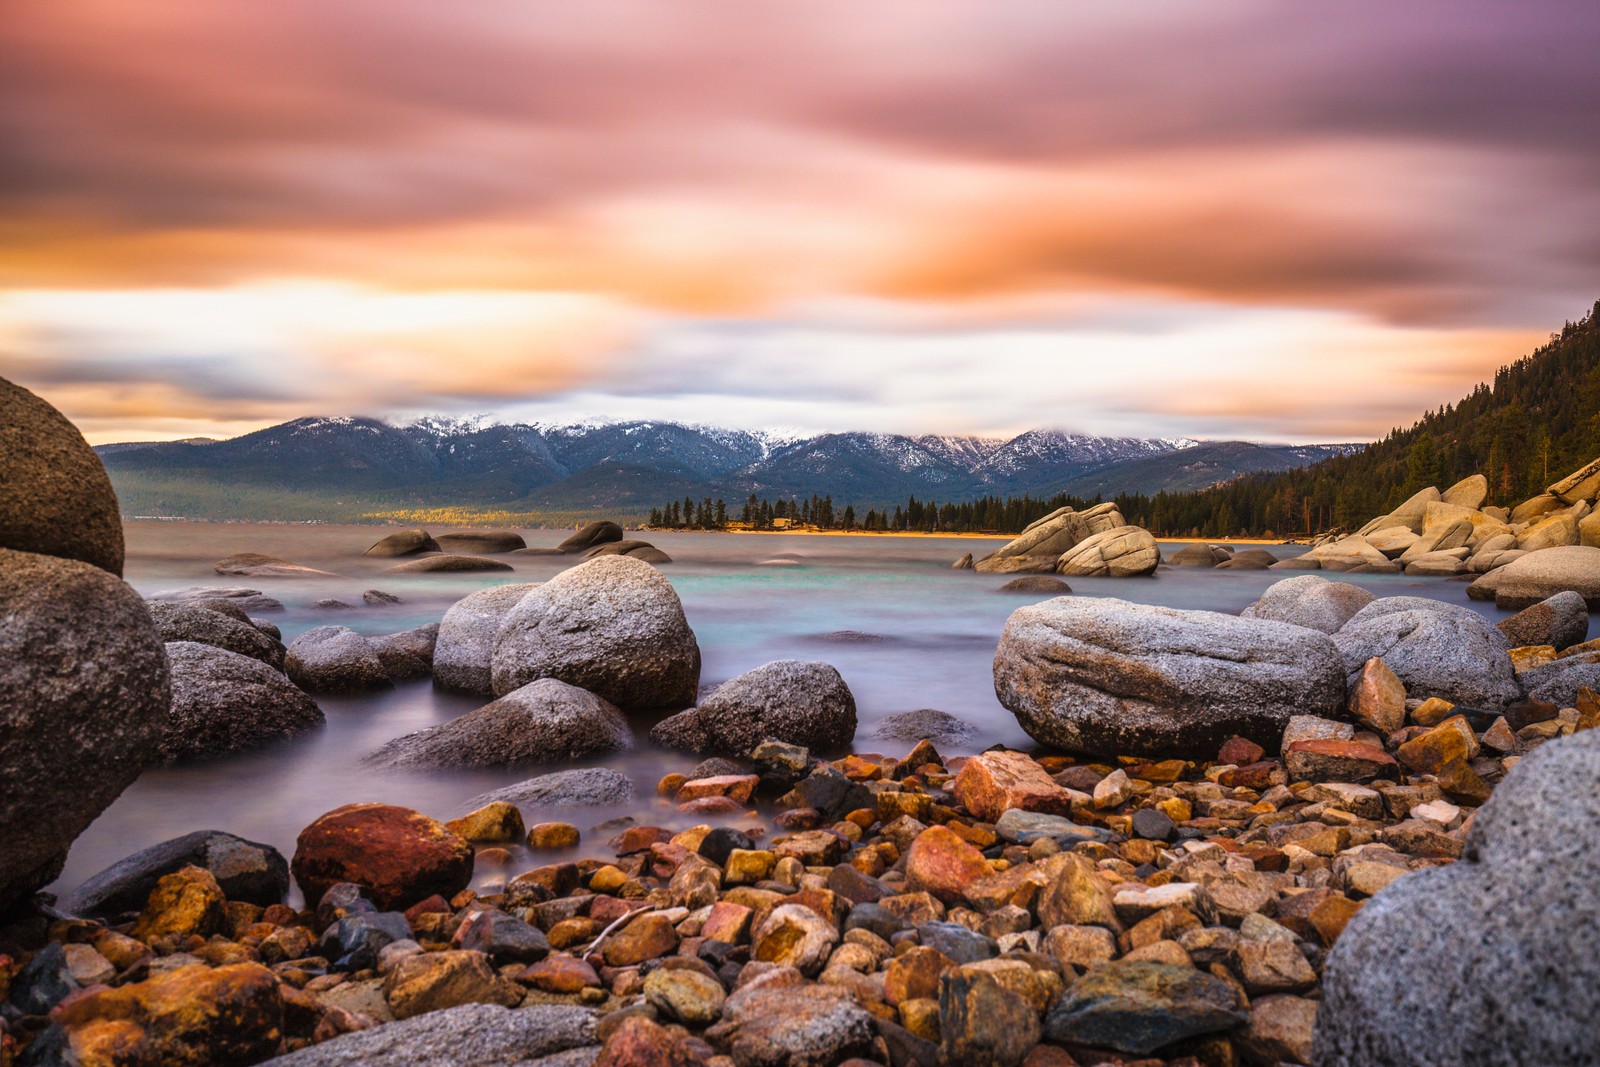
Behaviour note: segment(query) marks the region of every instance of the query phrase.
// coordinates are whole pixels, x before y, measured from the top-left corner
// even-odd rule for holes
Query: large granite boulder
[[[504,553],[526,548],[526,543],[522,536],[511,530],[472,530],[440,535],[435,541],[444,552],[456,552],[468,554],[481,553]]]
[[[426,552],[441,551],[440,546],[424,528],[410,528],[393,533],[379,540],[364,553],[368,556],[382,558],[394,558]]]
[[[1521,610],[1564,590],[1570,590],[1582,595],[1591,611],[1600,611],[1600,548],[1576,545],[1528,553],[1484,575],[1469,586],[1467,592],[1473,599],[1492,600],[1502,609]]]
[[[627,556],[604,556],[587,561],[532,589],[504,618],[495,641],[490,673],[495,694],[503,695],[539,678],[555,678],[596,694],[623,708],[670,708],[691,705],[697,693],[701,661],[700,650],[672,585],[653,566]]]
[[[1404,526],[1416,533],[1421,533],[1428,504],[1440,501],[1443,496],[1436,487],[1428,487],[1416,493],[1391,512],[1373,519],[1357,532],[1362,535],[1396,526]]]
[[[370,638],[373,648],[390,679],[395,682],[431,675],[440,624],[434,623],[397,633]]]
[[[1565,504],[1574,504],[1583,501],[1593,501],[1600,492],[1600,458],[1596,458],[1547,488],[1547,492]]]
[[[652,732],[652,739],[666,746],[694,751],[743,756],[763,740],[776,740],[813,749],[836,750],[849,745],[857,728],[857,710],[853,695],[837,670],[827,663],[787,660],[768,663],[724,683],[697,706],[660,722]]]
[[[157,756],[169,719],[170,687],[166,653],[142,598],[105,568],[54,556],[0,549],[0,696],[0,776],[9,784],[0,794],[0,912],[57,876],[72,842]]]
[[[440,624],[432,661],[434,682],[443,688],[482,695],[493,695],[490,668],[496,635],[505,616],[530,591],[536,587],[536,583],[520,583],[482,589],[456,602],[445,614]]]
[[[1030,524],[1015,538],[975,565],[976,571],[988,573],[1012,573],[1017,571],[1033,569],[1033,565],[1048,561],[1053,565],[1063,554],[1087,538],[1127,525],[1114,504],[1108,502],[1080,512],[1070,507],[1063,507]]]
[[[1563,708],[1576,706],[1578,690],[1584,688],[1600,694],[1600,662],[1585,656],[1574,656],[1557,660],[1552,663],[1525,673],[1520,680],[1527,686],[1529,699],[1551,703]]]
[[[256,659],[279,671],[284,668],[285,651],[282,642],[271,638],[249,622],[227,612],[224,604],[213,607],[150,600],[147,607],[163,642],[198,642]]]
[[[253,749],[323,725],[326,719],[314,700],[279,671],[260,661],[216,646],[189,641],[173,641],[165,645],[171,673],[172,700],[170,724],[159,746],[160,757],[167,760],[213,757]]]
[[[1578,519],[1569,513],[1564,512],[1548,516],[1518,535],[1516,547],[1521,550],[1531,552],[1580,544]]]
[[[271,845],[249,841],[221,831],[207,830],[194,832],[149,847],[128,856],[83,882],[69,897],[65,909],[73,915],[113,917],[142,910],[159,880],[190,865],[209,871],[229,900],[265,906],[281,903],[289,887],[289,862]]]
[[[0,378],[0,493],[0,548],[78,560],[121,576],[124,560],[124,542],[119,505],[103,465],[76,427],[45,400],[4,378]]]
[[[993,667],[997,696],[1036,741],[1059,748],[1108,755],[1210,757],[1226,739],[1239,734],[1275,750],[1291,715],[1342,718],[1347,685],[1333,640],[1324,633],[1280,622],[1138,604],[1115,599],[1060,598],[1016,610],[1006,622]]]
[[[527,809],[573,808],[629,804],[635,796],[635,785],[627,776],[611,768],[579,768],[542,775],[480,795],[467,802],[466,808],[472,811],[500,800]]]
[[[1309,628],[1330,634],[1335,633],[1358,612],[1377,598],[1369,591],[1349,583],[1331,581],[1316,575],[1304,575],[1278,581],[1268,588],[1256,602],[1241,611],[1241,617],[1272,620]]]
[[[389,687],[392,683],[378,650],[372,640],[346,627],[324,626],[307,631],[294,640],[287,648],[285,668],[290,679],[307,691],[332,693],[355,692]]]
[[[544,1004],[512,1009],[492,1004],[470,1003],[435,1011],[396,1022],[344,1034],[265,1062],[262,1067],[579,1067],[593,1062],[599,1048],[594,1011],[576,1006]]]
[[[588,692],[552,678],[536,680],[478,709],[443,724],[392,740],[367,758],[369,762],[390,766],[450,767],[480,767],[548,763],[613,753],[630,747],[633,739],[626,719],[614,705]]]
[[[557,547],[559,552],[567,554],[580,554],[598,545],[621,541],[624,535],[622,528],[616,522],[606,521],[597,521],[588,524],[561,542]]]
[[[1488,479],[1483,474],[1474,474],[1452,485],[1441,494],[1441,500],[1445,503],[1456,505],[1471,509],[1480,509],[1487,498],[1489,488]]]
[[[1152,574],[1161,562],[1161,555],[1156,541],[1149,532],[1138,526],[1123,526],[1092,535],[1060,556],[1056,568],[1057,573],[1070,576],[1097,576],[1126,577]]]
[[[1347,677],[1352,685],[1369,659],[1380,658],[1397,675],[1411,697],[1438,697],[1475,707],[1500,708],[1521,698],[1521,690],[1515,679],[1504,635],[1479,614],[1466,607],[1418,597],[1392,597],[1376,600],[1358,612],[1333,636]]]
[[[1600,908],[1600,854],[1592,847],[1595,826],[1600,825],[1600,733],[1589,732],[1538,747],[1515,766],[1472,820],[1460,861],[1415,872],[1391,883],[1363,906],[1340,935],[1326,966],[1321,1007],[1317,1014],[1313,1062],[1320,1067],[1504,1067],[1595,1062],[1595,1019],[1600,1016],[1600,926],[1592,918]]]

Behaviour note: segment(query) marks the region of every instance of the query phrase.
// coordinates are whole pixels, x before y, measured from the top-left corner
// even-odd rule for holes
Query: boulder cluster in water
[[[0,534],[0,810],[0,1065],[627,1065],[980,1067],[1525,1064],[1593,1061],[1600,875],[1591,840],[1600,814],[1600,641],[1588,641],[1590,590],[1555,567],[1522,577],[1513,568],[1591,546],[1545,547],[1490,571],[1502,600],[1524,609],[1495,626],[1463,607],[1304,576],[1281,580],[1239,616],[1062,597],[1013,612],[994,657],[995,692],[1036,740],[1076,757],[1004,750],[954,757],[966,724],[928,708],[879,724],[902,757],[847,751],[858,730],[854,696],[829,664],[781,660],[699,693],[700,649],[673,588],[614,524],[592,524],[554,552],[592,557],[543,584],[491,587],[460,600],[438,625],[375,638],[327,625],[282,645],[270,597],[252,588],[181,590],[144,601],[120,580],[122,538],[105,473],[73,427],[30,393],[0,381],[0,451],[14,480]],[[431,673],[439,685],[492,699],[474,713],[386,744],[368,758],[376,765],[482,767],[600,757],[635,744],[629,711],[666,711],[651,740],[708,756],[689,773],[667,775],[637,815],[593,824],[584,811],[634,802],[632,780],[603,766],[545,773],[481,796],[450,822],[392,804],[346,804],[303,828],[293,853],[210,829],[135,852],[58,901],[28,898],[57,875],[70,842],[146,765],[248,749],[321,722],[313,693],[372,690]],[[1160,558],[1113,509],[1051,515],[980,566],[987,570],[1140,574]],[[415,529],[384,538],[369,554],[443,561],[530,550],[509,530],[439,536]],[[289,577],[319,572],[267,556],[235,556],[221,573]]]

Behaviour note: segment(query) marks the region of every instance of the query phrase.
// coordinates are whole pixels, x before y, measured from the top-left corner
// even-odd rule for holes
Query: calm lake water
[[[873,725],[888,715],[924,707],[944,710],[971,722],[979,730],[969,752],[1001,742],[1027,748],[1029,740],[993,695],[991,657],[1006,617],[1018,606],[1046,598],[998,593],[1008,577],[949,570],[950,563],[968,550],[981,557],[1006,539],[656,533],[645,535],[674,558],[664,569],[681,597],[703,653],[703,688],[775,659],[827,660],[841,672],[856,697],[861,723],[856,750],[871,751]],[[55,890],[64,891],[134,850],[198,829],[221,829],[292,852],[298,831],[319,815],[342,804],[369,800],[403,804],[439,818],[455,818],[477,794],[559,767],[462,772],[374,770],[360,760],[389,739],[454,718],[488,701],[438,692],[424,680],[368,697],[317,697],[329,721],[317,732],[248,755],[147,771],[77,840]],[[363,551],[388,530],[372,527],[136,522],[127,524],[127,578],[142,594],[195,585],[256,587],[284,603],[286,611],[271,615],[287,642],[316,625],[339,624],[376,636],[438,621],[454,601],[486,585],[543,581],[574,563],[573,557],[504,557],[516,572],[392,576],[381,573],[396,561],[364,558]],[[1153,578],[1071,580],[1075,594],[1236,613],[1286,573],[1163,567]],[[652,791],[661,774],[694,766],[698,758],[651,748],[641,719],[634,751],[600,761],[632,776],[640,793],[632,805],[565,813],[524,811],[528,822],[561,817],[585,830],[614,815],[631,814],[662,825],[690,825]],[[342,575],[336,579],[238,579],[216,575],[214,561],[244,550],[277,556]],[[1380,595],[1420,595],[1466,604],[1497,618],[1495,608],[1467,600],[1464,583],[1390,575],[1346,576]],[[361,593],[376,588],[398,595],[403,603],[382,608],[362,606]],[[555,546],[568,531],[521,531],[530,546]],[[359,606],[351,611],[313,610],[312,603],[330,596]],[[827,637],[843,630],[875,635],[883,640],[844,642]],[[1300,549],[1274,547],[1280,558]],[[796,565],[762,565],[777,558]],[[884,744],[891,755],[906,745]]]

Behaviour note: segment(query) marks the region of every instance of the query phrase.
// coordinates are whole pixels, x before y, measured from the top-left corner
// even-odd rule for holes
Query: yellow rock
[[[460,818],[445,824],[448,829],[469,841],[477,843],[503,843],[519,841],[523,836],[524,826],[521,814],[514,804],[504,801],[495,801]]]
[[[215,879],[208,870],[190,865],[160,879],[132,931],[134,937],[147,943],[171,934],[206,937],[225,932],[228,926],[227,900]]]

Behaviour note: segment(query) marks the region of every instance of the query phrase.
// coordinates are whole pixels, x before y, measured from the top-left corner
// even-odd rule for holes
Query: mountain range
[[[962,436],[832,433],[800,438],[750,431],[645,421],[528,424],[426,417],[403,426],[365,417],[308,417],[229,439],[109,444],[98,448],[128,514],[221,518],[347,519],[388,509],[474,508],[570,516],[604,511],[632,517],[674,498],[829,495],[862,508],[902,502],[909,496],[950,502],[988,495],[1103,494],[1196,490],[1253,472],[1291,469],[1364,447],[1350,444],[1292,446],[1079,435],[1040,428],[1009,439]]]

